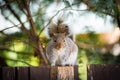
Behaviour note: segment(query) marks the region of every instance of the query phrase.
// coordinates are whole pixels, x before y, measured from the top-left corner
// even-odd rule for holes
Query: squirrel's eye
[[[67,24],[65,27],[68,28]]]
[[[54,42],[57,42],[55,39]]]

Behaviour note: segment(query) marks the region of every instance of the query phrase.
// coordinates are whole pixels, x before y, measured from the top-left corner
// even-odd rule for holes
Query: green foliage
[[[82,34],[77,36],[77,40],[84,43],[89,44],[95,44],[95,45],[99,44],[99,40],[98,35],[93,32],[89,31],[91,32],[89,32],[86,34]]]
[[[86,76],[87,72],[87,68],[86,67],[88,63],[88,58],[87,58],[85,50],[79,49],[78,61],[79,65],[78,63],[79,69],[78,68],[79,72],[79,78],[82,80],[87,80],[87,74]]]

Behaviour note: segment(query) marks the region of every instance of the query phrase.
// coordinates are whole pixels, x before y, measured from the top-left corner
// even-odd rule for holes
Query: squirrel
[[[46,47],[46,56],[52,67],[53,66],[63,66],[70,65],[68,66],[77,65],[77,58],[78,52],[78,48],[76,44],[74,42],[70,37],[71,33],[70,35],[70,30],[68,26],[62,23],[64,22],[62,20],[58,20],[57,24],[51,24],[53,25],[49,27],[49,31],[48,32],[51,40],[49,41]]]

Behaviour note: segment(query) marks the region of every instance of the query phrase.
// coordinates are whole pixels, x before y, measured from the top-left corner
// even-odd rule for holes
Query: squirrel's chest
[[[64,58],[66,55],[65,56],[65,51],[63,50],[61,51],[57,51],[58,55],[57,58],[58,56],[57,61],[60,62],[61,62],[62,58],[63,60]]]
[[[63,57],[61,56],[65,55],[65,51],[63,50],[59,51],[57,51],[58,57]]]

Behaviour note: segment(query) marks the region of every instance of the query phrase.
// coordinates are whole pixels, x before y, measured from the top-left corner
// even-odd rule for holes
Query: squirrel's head
[[[66,38],[65,33],[54,33],[51,39],[52,39],[54,45],[53,46],[58,50],[62,49],[65,45],[65,36]]]
[[[63,24],[65,23],[61,20],[57,20],[59,21],[57,23],[53,23],[49,26],[48,31],[50,37],[52,37],[54,33],[65,33],[66,36],[69,35],[70,31],[70,29],[67,24]]]

